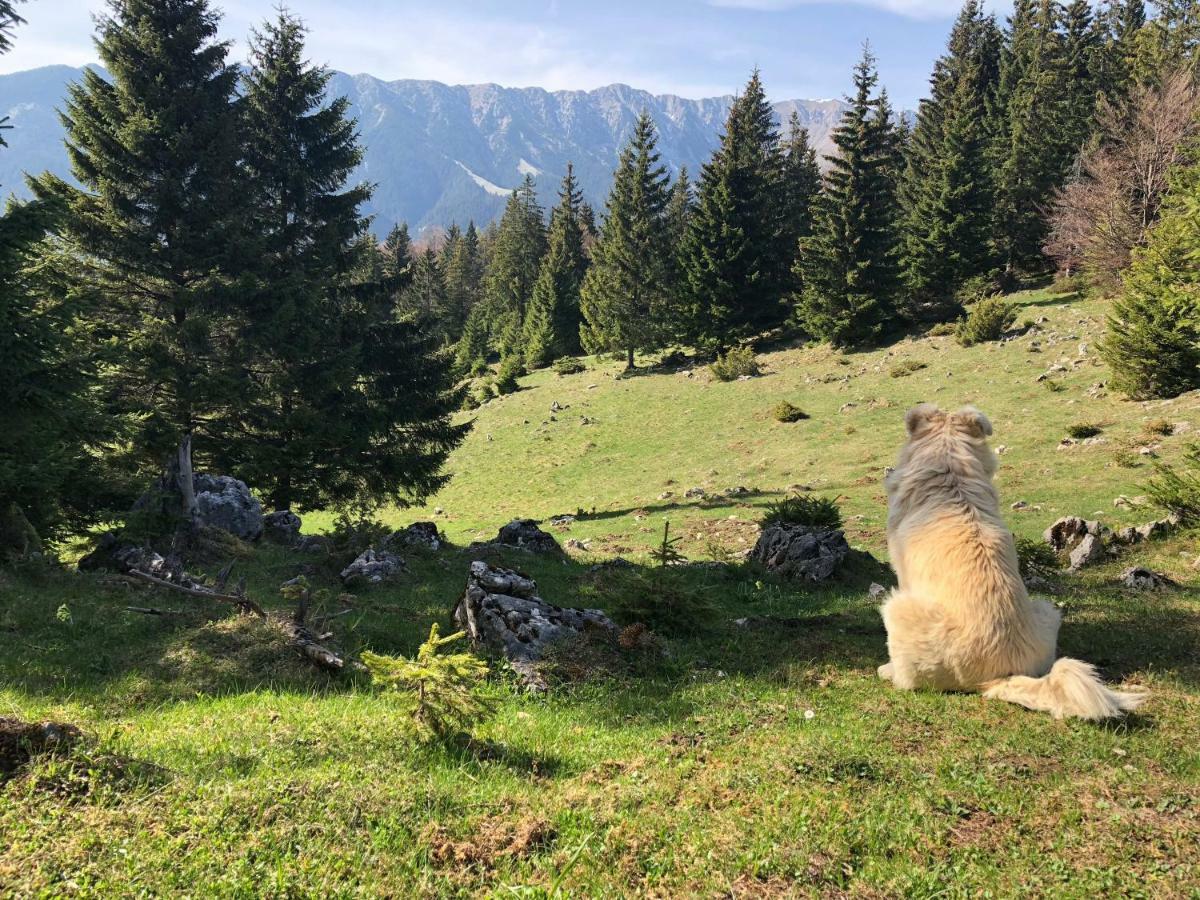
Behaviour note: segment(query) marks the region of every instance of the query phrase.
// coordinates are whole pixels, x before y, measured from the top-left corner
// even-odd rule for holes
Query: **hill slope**
[[[716,145],[732,96],[693,100],[654,94],[619,84],[588,91],[548,91],[538,88],[507,88],[492,84],[461,86],[414,80],[385,81],[370,76],[335,73],[329,88],[331,96],[347,96],[366,151],[362,167],[353,177],[374,183],[378,190],[365,211],[376,217],[375,232],[384,235],[396,221],[406,221],[416,229],[472,220],[483,225],[500,213],[508,193],[529,173],[536,177],[542,204],[551,205],[568,162],[573,162],[585,197],[599,208],[607,194],[619,152],[642,109],[650,111],[660,131],[662,157],[674,172],[686,164],[695,176]],[[82,69],[53,66],[0,77],[0,93],[14,129],[6,134],[10,147],[0,153],[0,187],[22,194],[24,172],[68,174],[63,132],[54,109],[62,107],[68,84],[79,79]],[[829,149],[829,134],[845,106],[841,101],[786,100],[774,106],[783,122],[795,111],[820,149]]]

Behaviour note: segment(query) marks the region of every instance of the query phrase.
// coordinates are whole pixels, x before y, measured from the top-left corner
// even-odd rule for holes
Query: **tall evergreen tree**
[[[490,344],[505,358],[523,359],[522,345],[525,315],[546,247],[546,237],[543,211],[538,203],[533,178],[527,175],[522,185],[512,192],[500,221],[484,281],[484,288]]]
[[[1073,165],[1094,134],[1096,105],[1101,89],[1100,79],[1103,67],[1103,46],[1101,33],[1096,26],[1090,0],[1070,0],[1063,13],[1063,36],[1067,91],[1066,116],[1069,132],[1064,138]]]
[[[817,204],[813,235],[802,242],[796,268],[803,288],[797,299],[797,320],[812,337],[839,345],[867,343],[877,338],[887,323],[895,318],[898,287],[895,260],[897,223],[892,178],[894,138],[888,134],[886,116],[881,115],[879,98],[872,95],[878,80],[870,49],[866,49],[854,72],[855,93],[833,136],[837,154],[828,158],[831,167]]]
[[[559,193],[559,204],[552,210],[547,242],[547,252],[542,261],[525,319],[524,350],[526,366],[531,369],[546,365],[555,358],[579,352],[582,317],[580,310],[580,291],[588,263],[583,247],[583,234],[580,212],[582,197],[572,166],[569,162]]]
[[[785,317],[784,298],[791,251],[781,245],[785,236],[784,207],[780,194],[781,146],[772,108],[768,102],[757,71],[731,107],[719,148],[703,168],[683,259],[694,341],[721,347],[740,337],[776,325]]]
[[[953,318],[959,310],[954,296],[965,280],[988,271],[992,262],[989,244],[994,196],[987,163],[989,133],[982,112],[990,106],[998,81],[998,33],[992,18],[984,15],[978,0],[967,0],[951,32],[947,53],[935,63],[928,98],[922,100],[908,148],[901,194],[903,209],[901,265],[908,296],[907,314],[918,320]]]
[[[483,260],[479,234],[473,221],[469,222],[467,228],[449,250],[443,253],[447,316],[449,321],[446,329],[448,337],[453,341],[458,341],[473,309],[478,305],[482,290]],[[486,346],[483,351],[486,356]]]
[[[1065,45],[1059,26],[1060,10],[1054,0],[1017,0],[1001,60],[1000,97],[1003,124],[995,136],[993,150],[996,184],[993,230],[995,249],[1006,270],[1040,267],[1045,262],[1041,250],[1049,230],[1043,212],[1054,191],[1063,184],[1078,148],[1071,145],[1075,135],[1071,126]]]
[[[237,426],[226,443],[227,466],[264,491],[277,508],[424,496],[443,482],[438,470],[462,434],[447,419],[457,402],[450,385],[449,360],[433,352],[437,338],[427,324],[439,311],[420,308],[407,321],[394,321],[388,278],[377,280],[373,265],[361,266],[361,254],[379,255],[359,208],[371,196],[368,186],[346,184],[362,155],[346,98],[325,99],[331,73],[304,61],[304,26],[284,11],[252,39],[250,69],[244,80],[243,124],[246,193],[252,204],[250,217],[256,289],[251,294],[239,343],[252,382],[236,411]],[[433,269],[431,295],[414,298],[416,304],[445,305],[436,264],[429,254],[417,266]],[[395,243],[382,262],[385,270],[398,264]]]
[[[24,23],[24,19],[16,12],[16,6],[25,0],[0,0],[0,54],[7,52],[11,48],[12,34],[15,27]]]
[[[97,49],[108,76],[91,69],[70,89],[62,117],[72,169],[80,188],[48,175],[38,183],[39,196],[59,198],[66,207],[61,229],[69,251],[77,255],[79,280],[101,293],[102,315],[123,332],[123,355],[108,371],[116,397],[141,415],[131,441],[155,465],[191,431],[213,437],[224,430],[230,405],[241,400],[228,339],[237,320],[231,258],[238,245],[241,196],[237,182],[238,139],[233,99],[239,73],[227,60],[228,43],[216,41],[218,19],[206,0],[112,0],[109,14],[99,18]],[[208,439],[196,442],[201,451],[212,444]]]
[[[583,347],[590,352],[625,352],[629,370],[634,368],[635,351],[656,349],[664,345],[673,322],[670,288],[670,248],[662,241],[669,180],[658,151],[656,128],[647,110],[640,115],[631,138],[622,151],[606,207],[606,214],[581,293],[581,307],[585,323],[582,333]]]
[[[1195,77],[1200,76],[1200,2],[1196,0],[1157,0],[1154,4],[1157,14],[1139,31],[1135,40],[1133,67],[1133,77],[1140,85],[1159,85],[1165,77],[1177,70],[1185,70]]]
[[[407,271],[412,261],[412,247],[407,223],[400,222],[393,227],[385,240],[383,247],[388,274],[397,275]]]
[[[812,231],[813,207],[821,187],[821,175],[815,148],[811,143],[808,129],[801,124],[798,115],[794,110],[788,122],[788,131],[781,162],[782,170],[780,192],[783,204],[782,242],[790,262],[794,257],[800,240],[808,237]]]
[[[431,248],[427,248],[416,260],[412,267],[412,276],[402,293],[399,307],[402,314],[414,316],[423,321],[428,329],[437,334],[441,340],[448,341],[453,333],[459,330],[459,324],[453,320],[449,306],[441,256]]]

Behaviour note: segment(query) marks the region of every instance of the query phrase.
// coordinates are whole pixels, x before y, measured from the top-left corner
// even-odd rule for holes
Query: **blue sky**
[[[311,59],[340,70],[392,78],[426,78],[452,83],[494,82],[510,86],[587,89],[615,82],[695,98],[736,92],[757,65],[772,99],[834,97],[847,92],[851,68],[865,39],[870,41],[879,60],[882,79],[897,104],[910,108],[924,92],[931,63],[943,47],[960,0],[861,0],[857,3],[804,2],[796,0],[390,0],[289,0],[289,7],[309,23]],[[30,0],[21,10],[30,23],[17,32],[15,50],[0,59],[0,72],[56,63],[79,65],[93,60],[91,14],[104,8],[103,0]],[[271,13],[275,0],[220,0],[215,5],[225,11],[224,35],[236,41],[235,55],[242,56],[249,27]]]

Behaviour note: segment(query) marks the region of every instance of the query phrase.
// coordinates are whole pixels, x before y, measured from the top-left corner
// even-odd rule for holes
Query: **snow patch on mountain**
[[[502,187],[478,175],[460,161],[454,160],[455,164],[459,166],[478,186],[491,195],[501,197],[508,197],[511,193],[511,189]]]
[[[542,174],[542,170],[527,161],[523,158],[520,158],[517,168],[519,174],[522,176],[530,175],[536,178]]]

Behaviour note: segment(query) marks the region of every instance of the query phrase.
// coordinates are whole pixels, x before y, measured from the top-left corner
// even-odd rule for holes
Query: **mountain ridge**
[[[585,197],[600,209],[607,193],[618,155],[642,108],[649,110],[660,132],[659,149],[673,176],[685,165],[694,177],[715,148],[734,94],[696,99],[648,92],[620,82],[591,89],[548,90],[540,87],[506,87],[492,82],[456,86],[425,79],[384,80],[369,74],[332,71],[329,96],[346,95],[362,136],[365,159],[353,178],[373,182],[377,191],[365,209],[377,234],[384,234],[398,221],[407,221],[416,232],[471,220],[482,226],[499,215],[509,192],[529,173],[535,177],[541,203],[551,206],[568,161],[573,163]],[[84,67],[53,65],[0,76],[0,115],[9,115],[8,148],[0,151],[0,191],[26,196],[23,173],[48,170],[65,177],[69,174],[62,127],[55,110],[62,107],[68,84],[81,78]],[[829,150],[829,134],[845,107],[843,100],[783,100],[772,104],[781,123],[796,111],[820,152]]]

